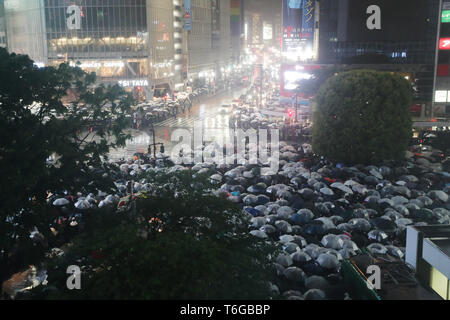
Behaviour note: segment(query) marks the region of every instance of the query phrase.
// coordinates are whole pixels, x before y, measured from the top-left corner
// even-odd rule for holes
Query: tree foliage
[[[92,231],[86,230],[80,237],[76,238],[65,256],[53,261],[48,268],[49,282],[48,288],[40,287],[34,293],[38,298],[53,299],[266,299],[271,295],[267,283],[275,274],[271,268],[271,257],[275,256],[276,250],[274,246],[248,234],[248,219],[237,205],[208,192],[208,184],[201,178],[192,179],[192,172],[188,172],[159,176],[152,179],[153,191],[138,201],[135,215],[131,211],[127,213],[115,214],[104,212],[95,216],[87,225],[94,227]],[[65,287],[67,276],[65,272],[68,265],[82,265],[81,290],[69,290]]]
[[[319,92],[316,98],[317,108],[314,113],[313,124],[313,151],[334,160],[350,163],[377,163],[384,160],[401,160],[407,148],[412,131],[412,122],[410,112],[410,107],[412,99],[412,92],[410,84],[401,76],[383,72],[359,70],[342,73],[329,79]]]
[[[34,227],[51,239],[49,224],[55,216],[48,208],[46,202],[47,192],[60,194],[65,190],[72,193],[112,188],[113,184],[106,173],[111,169],[103,161],[110,148],[124,145],[127,138],[123,131],[127,124],[126,116],[133,102],[132,97],[117,85],[111,87],[95,86],[95,74],[87,74],[77,67],[62,64],[58,67],[37,68],[28,56],[11,54],[4,49],[0,48],[0,233],[0,280],[18,267],[32,263],[41,256],[42,252],[32,243],[29,236]],[[66,98],[69,90],[76,93],[73,101],[65,104],[61,101]],[[53,154],[58,160],[51,164],[46,161]],[[91,132],[90,128],[97,124],[97,129]]]

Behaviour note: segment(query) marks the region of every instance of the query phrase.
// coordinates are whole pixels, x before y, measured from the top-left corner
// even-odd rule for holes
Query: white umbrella
[[[64,206],[69,204],[71,202],[65,198],[59,198],[57,199],[53,202],[54,207],[55,206]]]

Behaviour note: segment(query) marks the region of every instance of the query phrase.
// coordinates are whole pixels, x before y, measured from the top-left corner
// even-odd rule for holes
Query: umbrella
[[[320,266],[326,269],[330,269],[335,270],[338,268],[339,264],[338,258],[334,255],[329,253],[323,253],[319,255],[316,261],[317,261]]]
[[[419,200],[425,205],[423,206],[426,206],[427,207],[432,205],[433,204],[433,200],[426,196],[420,196],[416,199]]]
[[[69,204],[71,202],[65,198],[59,198],[57,199],[53,202],[54,207],[55,206],[64,206]]]
[[[258,238],[264,239],[268,237],[267,234],[262,231],[258,230],[253,230],[249,232],[251,233],[250,234]]]
[[[291,233],[292,231],[291,225],[287,222],[282,220],[275,222],[275,227],[282,232],[286,234],[287,233]]]
[[[337,225],[343,222],[344,222],[344,218],[340,216],[336,215],[332,216],[331,215],[330,220],[334,223],[332,224]]]
[[[89,201],[85,200],[78,200],[75,204],[74,206],[78,209],[81,210],[87,210],[91,208],[91,205]]]
[[[374,228],[380,230],[384,231],[388,233],[393,232],[396,230],[396,224],[392,221],[388,219],[384,219],[380,217],[376,217],[378,218],[371,219],[371,221],[370,221]]]
[[[293,212],[293,210],[288,206],[281,206],[277,211],[277,215],[279,218],[287,220]]]
[[[293,238],[295,238],[291,241],[295,243],[299,246],[302,247],[302,248],[306,246],[307,244],[306,240],[301,236],[297,235],[294,235]]]
[[[251,219],[251,227],[258,228],[262,227],[265,223],[266,221],[265,217],[256,217]]]
[[[395,196],[390,200],[393,202],[394,206],[407,204],[409,201],[409,200],[402,196]]]
[[[298,251],[295,252],[291,254],[291,255],[294,265],[300,266],[307,262],[311,261],[312,259],[306,252]]]
[[[286,278],[287,279],[297,284],[305,282],[304,281],[306,276],[304,272],[300,268],[293,266],[285,269],[283,273]]]
[[[380,230],[371,230],[368,234],[368,239],[374,241],[381,243],[387,240],[388,238],[388,236],[384,231]]]
[[[327,234],[329,235],[325,235],[322,239],[321,242],[324,247],[334,249],[339,250],[343,248],[343,240],[338,237],[337,236],[332,234]]]
[[[244,209],[245,211],[246,212],[253,216],[253,217],[257,217],[262,215],[260,211],[251,207],[248,207]]]
[[[326,217],[322,217],[315,219],[317,221],[321,221],[323,223],[325,230],[333,229],[336,228],[332,220]]]
[[[324,300],[326,299],[326,295],[325,294],[322,290],[318,289],[309,289],[309,290],[305,292],[304,297],[305,300]]]
[[[334,192],[330,189],[326,187],[323,188],[322,189],[321,187],[320,192],[325,195],[330,196],[334,195]]]
[[[385,246],[379,243],[374,243],[367,246],[367,249],[373,254],[386,254],[388,250],[387,249]]]
[[[255,195],[248,195],[243,198],[243,203],[246,205],[252,205],[257,204],[255,203],[259,200],[258,199]]]
[[[363,232],[367,232],[371,229],[371,225],[369,221],[363,218],[354,218],[350,220],[349,223],[352,227],[355,230]]]
[[[386,246],[387,251],[389,255],[402,259],[404,256],[404,252],[396,246],[395,246],[390,245]]]
[[[309,289],[319,289],[325,292],[330,288],[330,284],[329,283],[324,277],[315,275],[312,275],[305,280],[305,287]]]
[[[314,191],[308,188],[304,188],[298,191],[298,192],[304,200],[310,200],[314,199],[315,195]]]
[[[413,221],[411,219],[405,218],[400,218],[396,220],[395,221],[395,222],[398,227],[405,228],[409,225],[413,224]]]
[[[306,253],[312,258],[315,259],[319,256],[319,248],[321,248],[317,245],[312,243],[309,244],[302,250]]]
[[[376,169],[371,169],[369,172],[370,174],[378,179],[382,180],[383,178],[382,174]]]
[[[448,200],[448,194],[441,190],[431,190],[427,195],[428,197],[434,200],[438,200],[444,203],[446,203]]]
[[[281,243],[286,243],[290,242],[294,240],[294,237],[290,235],[283,235],[279,237]]]
[[[296,253],[294,252],[299,252],[301,250],[299,246],[295,243],[292,242],[288,242],[283,245],[282,249],[289,254]]]
[[[336,182],[332,184],[331,183],[331,187],[339,190],[345,193],[349,194],[353,194],[353,192],[350,188],[343,184],[339,182]]]
[[[259,206],[255,206],[255,209],[261,212],[261,214],[266,215],[270,214],[269,213],[267,207],[264,205],[257,205]]]
[[[273,226],[269,224],[267,224],[263,225],[260,229],[260,231],[262,231],[269,235],[273,234],[277,234],[278,232],[278,230]]]
[[[293,297],[297,297],[298,298],[293,300],[299,300],[297,299],[303,300],[302,293],[300,291],[294,290],[290,290],[283,292],[283,297],[286,297],[288,299]]]
[[[293,263],[293,261],[289,254],[281,254],[277,257],[276,261],[277,263],[286,268],[292,265]]]

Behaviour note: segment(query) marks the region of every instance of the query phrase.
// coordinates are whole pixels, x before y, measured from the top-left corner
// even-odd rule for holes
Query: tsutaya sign
[[[80,7],[76,5],[72,5],[67,8],[67,14],[69,15],[66,20],[66,24],[68,29],[71,30],[80,30],[81,28],[81,22],[82,12]]]
[[[135,87],[144,86],[148,86],[148,80],[121,80],[120,82],[119,80],[119,85],[125,87]]]

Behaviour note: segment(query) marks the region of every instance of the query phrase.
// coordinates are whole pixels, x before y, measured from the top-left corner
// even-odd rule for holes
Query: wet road
[[[195,98],[191,112],[179,113],[176,118],[173,116],[155,125],[155,142],[164,144],[165,150],[165,154],[170,155],[173,146],[179,142],[171,142],[172,133],[177,129],[186,129],[192,132],[196,121],[202,124],[205,129],[216,129],[215,138],[221,139],[220,135],[228,136],[229,120],[229,115],[220,113],[220,108],[222,104],[229,104],[233,99],[237,99],[240,95],[246,92],[246,89],[240,88],[236,88],[222,92],[214,96],[204,96],[200,98],[200,104]],[[134,153],[139,152],[147,153],[149,143],[153,143],[153,135],[150,129],[142,130],[128,130],[128,132],[133,138],[129,140],[124,148],[112,150],[109,155],[110,159],[115,160],[124,157],[124,158],[131,157]],[[157,152],[159,151],[159,147],[157,147]]]

